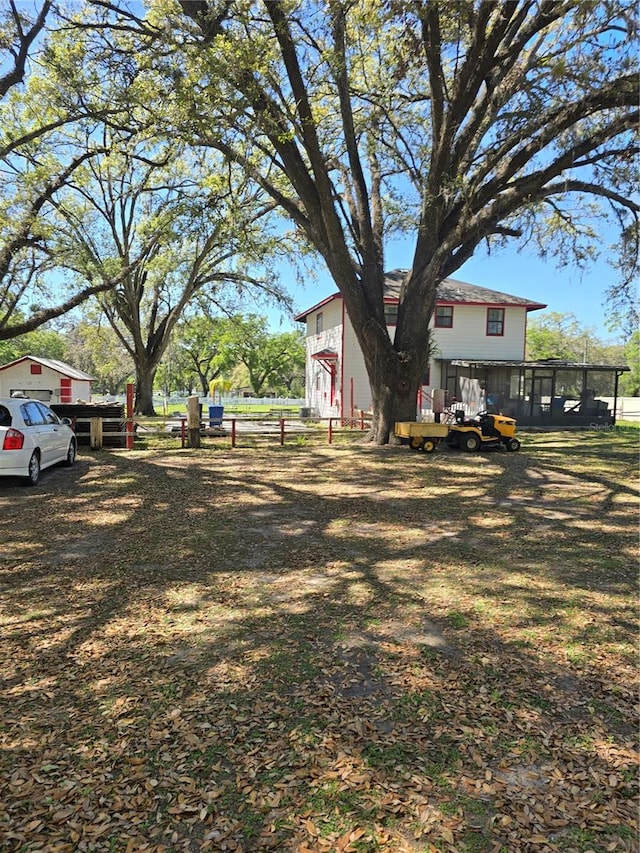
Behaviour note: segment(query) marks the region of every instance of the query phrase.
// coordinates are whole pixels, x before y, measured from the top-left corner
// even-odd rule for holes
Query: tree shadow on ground
[[[32,491],[2,489],[0,533],[9,544],[0,558],[6,649],[0,823],[11,850],[29,850],[67,844],[78,849],[135,850],[151,842],[168,850],[404,850],[509,850],[632,849],[634,828],[631,736],[635,730],[632,701],[635,572],[629,557],[634,547],[624,470],[594,474],[593,458],[580,446],[587,463],[580,472],[574,455],[517,454],[414,456],[401,449],[277,450],[262,454],[87,454],[75,471],[57,472]]]

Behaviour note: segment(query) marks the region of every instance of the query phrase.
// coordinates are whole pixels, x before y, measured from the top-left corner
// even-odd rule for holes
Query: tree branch
[[[24,78],[29,48],[44,27],[47,15],[51,8],[52,0],[44,0],[42,7],[34,23],[26,33],[23,31],[22,22],[14,0],[10,0],[11,15],[16,26],[19,42],[19,47],[14,53],[14,67],[0,78],[0,100],[14,86],[22,82]]]

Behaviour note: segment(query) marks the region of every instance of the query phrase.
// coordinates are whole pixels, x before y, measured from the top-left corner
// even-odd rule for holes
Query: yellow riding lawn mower
[[[472,419],[464,419],[464,412],[456,413],[456,423],[450,426],[446,440],[449,447],[462,449],[471,452],[481,449],[504,447],[509,451],[514,452],[519,450],[521,445],[519,440],[515,437],[516,427],[516,420],[507,416],[485,412],[481,412]]]

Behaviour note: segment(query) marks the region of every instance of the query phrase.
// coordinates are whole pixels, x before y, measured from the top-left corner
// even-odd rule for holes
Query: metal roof
[[[547,305],[536,301],[460,281],[455,279],[447,278],[437,286],[437,305],[459,304],[524,307],[526,311],[544,309]],[[389,302],[398,301],[402,283],[408,272],[406,269],[395,269],[385,274],[385,284],[384,299]],[[296,315],[294,319],[298,321],[304,321],[309,314],[337,298],[342,298],[340,293],[336,292],[308,309]]]
[[[630,370],[629,366],[617,365],[608,365],[574,362],[553,359],[533,361],[507,360],[486,360],[469,358],[441,359],[437,361],[446,361],[453,366],[462,367],[498,368],[503,367],[544,369],[593,370],[625,372]]]
[[[93,377],[61,361],[55,359],[43,358],[30,355],[26,355],[4,365],[0,366],[0,370],[5,370],[25,361],[31,361],[41,365],[72,379],[88,381],[93,381]]]

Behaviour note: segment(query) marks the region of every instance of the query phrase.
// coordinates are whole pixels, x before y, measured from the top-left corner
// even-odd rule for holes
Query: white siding
[[[322,306],[308,315],[306,319],[306,334],[307,338],[316,337],[317,319],[318,315],[322,313],[322,324],[323,332],[342,324],[342,299],[339,297],[336,298]]]
[[[487,306],[455,305],[453,312],[453,327],[449,329],[441,328],[433,328],[433,339],[437,346],[436,357],[446,359],[469,358],[479,359],[520,360],[524,359],[526,326],[526,309],[522,307],[505,307],[503,336],[486,336],[487,320]]]
[[[363,356],[350,320],[346,316],[345,323],[344,348],[343,383],[344,387],[342,392],[343,398],[343,407],[342,412],[345,417],[351,417],[353,403],[353,414],[357,416],[360,410],[367,411],[371,408],[372,402],[369,380]]]
[[[340,378],[342,355],[342,299],[337,299],[308,315],[307,320],[305,389],[306,402],[312,413],[321,417],[337,416],[339,412],[340,390]],[[331,403],[331,375],[322,363],[311,356],[325,349],[331,350],[337,353],[335,386],[334,387],[334,404]],[[316,333],[318,313],[322,313],[322,332]]]
[[[33,394],[40,399],[46,402],[56,403],[60,402],[60,381],[63,375],[43,365],[42,372],[38,374],[31,374],[31,362],[27,360],[0,371],[0,396],[10,396],[13,391],[21,391],[28,395]],[[71,386],[71,398],[74,403],[78,399],[90,401],[90,381],[73,379]]]
[[[306,319],[307,335],[306,398],[308,406],[320,417],[338,416],[349,417],[352,411],[356,416],[361,410],[370,411],[372,403],[370,387],[363,356],[347,314],[343,314],[343,299],[336,297],[309,314]],[[430,367],[430,385],[423,387],[423,410],[431,411],[431,402],[429,397],[434,389],[442,387],[441,367],[437,360],[465,358],[499,360],[520,360],[524,359],[527,311],[524,306],[497,306],[454,304],[452,329],[431,328],[436,347]],[[331,406],[330,373],[312,355],[328,348],[337,353],[334,400]],[[489,307],[504,308],[504,334],[500,336],[487,336],[487,312]],[[322,313],[322,333],[316,333],[318,313]],[[395,330],[392,326],[389,330],[392,339]]]

